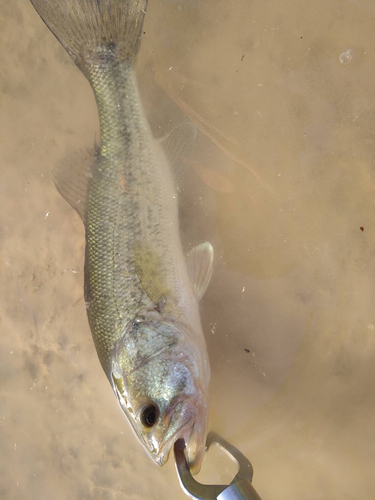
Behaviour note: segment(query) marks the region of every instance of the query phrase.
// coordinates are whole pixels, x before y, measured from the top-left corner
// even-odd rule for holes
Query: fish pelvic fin
[[[84,72],[87,64],[91,64],[103,50],[108,58],[108,48],[115,59],[133,62],[139,50],[143,26],[147,5],[147,0],[30,0],[40,17],[62,45],[79,68]]]

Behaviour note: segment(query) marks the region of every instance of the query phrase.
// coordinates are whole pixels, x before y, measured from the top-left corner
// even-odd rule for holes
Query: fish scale
[[[137,436],[155,462],[163,466],[175,440],[182,436],[187,442],[187,458],[193,472],[198,472],[203,457],[208,415],[208,388],[210,373],[207,352],[200,320],[198,302],[206,290],[212,273],[213,251],[209,243],[200,244],[184,256],[179,233],[177,197],[169,165],[159,144],[154,140],[142,106],[133,65],[139,48],[146,2],[141,0],[31,0],[37,11],[88,80],[94,92],[98,109],[100,126],[100,148],[95,152],[70,156],[54,169],[54,180],[59,191],[81,216],[86,228],[85,276],[85,296],[90,327],[99,359],[122,409]]]
[[[173,225],[176,231],[177,222],[174,217],[178,208],[165,207],[167,198],[171,200],[168,205],[175,204],[172,182],[167,183],[164,177],[170,177],[166,161],[159,160],[149,146],[153,141],[147,122],[139,111],[140,105],[134,74],[129,64],[113,62],[111,53],[106,57],[102,54],[105,62],[100,68],[98,64],[93,65],[94,69],[90,75],[98,105],[101,133],[101,148],[89,186],[87,216],[87,241],[88,261],[86,269],[88,313],[95,343],[100,346],[103,367],[107,372],[113,348],[123,333],[123,326],[134,319],[141,311],[151,309],[153,304],[142,288],[134,270],[132,250],[135,240],[147,240],[152,247],[160,249],[160,253],[168,256],[174,254],[177,238],[170,229]],[[125,193],[117,181],[118,174],[125,176]],[[174,272],[174,261],[169,258],[167,265],[172,277]]]

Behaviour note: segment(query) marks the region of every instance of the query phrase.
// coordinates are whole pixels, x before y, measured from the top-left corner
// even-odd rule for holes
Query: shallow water
[[[144,102],[156,136],[164,135],[189,118],[199,130],[196,139],[183,152],[183,175],[179,170],[182,238],[187,248],[207,239],[213,242],[216,254],[214,277],[200,307],[212,368],[210,426],[248,455],[255,469],[254,485],[264,499],[374,499],[375,425],[375,249],[374,217],[375,199],[375,107],[375,8],[372,1],[305,1],[190,0],[150,2],[138,68]],[[78,217],[56,191],[51,180],[52,165],[69,152],[90,147],[98,133],[96,107],[90,87],[26,0],[0,3],[0,67],[1,259],[0,414],[0,500],[131,499],[185,498],[178,485],[172,459],[162,470],[150,463],[128,427],[99,364],[87,322],[83,293],[84,230]],[[216,471],[216,480],[223,479],[227,471]]]

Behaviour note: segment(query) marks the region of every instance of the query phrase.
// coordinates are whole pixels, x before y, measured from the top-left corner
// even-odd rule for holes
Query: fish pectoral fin
[[[154,304],[156,309],[160,312],[164,309],[168,302],[168,298],[171,294],[168,282],[168,276],[162,260],[158,254],[148,242],[136,242],[133,247],[133,260],[137,276],[144,291]]]
[[[208,241],[195,247],[186,254],[187,266],[188,272],[195,296],[199,302],[206,291],[212,275],[213,265],[213,247]]]
[[[86,217],[87,195],[89,180],[92,175],[92,171],[95,160],[95,149],[91,149],[71,153],[56,164],[53,170],[52,175],[53,180],[57,189],[63,197],[77,212],[85,223]]]

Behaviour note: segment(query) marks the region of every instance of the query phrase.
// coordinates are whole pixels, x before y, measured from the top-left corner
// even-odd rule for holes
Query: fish
[[[100,127],[99,147],[70,154],[55,166],[52,175],[58,191],[80,216],[85,226],[85,298],[89,324],[99,360],[122,409],[136,435],[154,462],[160,466],[165,464],[175,441],[182,437],[186,442],[185,455],[192,473],[199,472],[204,454],[208,420],[210,365],[199,312],[199,303],[209,284],[213,267],[213,247],[208,241],[199,244],[184,255],[179,228],[177,191],[170,166],[160,143],[153,137],[140,97],[134,66],[140,45],[147,0],[30,0],[36,11],[89,82],[96,98]]]

